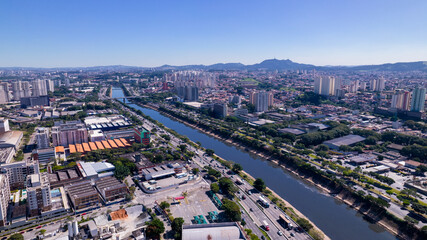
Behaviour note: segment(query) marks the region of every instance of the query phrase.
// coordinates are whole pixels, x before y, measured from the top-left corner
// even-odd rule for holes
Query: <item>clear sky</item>
[[[118,65],[147,66],[198,64],[211,64],[221,62],[240,62],[246,64],[253,64],[269,58],[290,59],[297,62],[320,65],[355,65],[405,61],[427,61],[427,0],[274,0],[172,0],[168,1],[156,0],[119,1],[95,0],[49,0],[0,0],[0,66],[47,67]]]

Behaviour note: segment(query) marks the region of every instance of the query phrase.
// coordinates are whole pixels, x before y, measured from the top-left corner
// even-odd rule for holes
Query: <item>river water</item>
[[[299,178],[295,177],[288,172],[268,161],[266,161],[255,155],[207,135],[186,125],[165,116],[154,110],[138,106],[134,104],[128,104],[129,106],[140,110],[145,114],[160,122],[169,128],[174,130],[180,134],[186,136],[191,140],[195,142],[200,142],[204,148],[213,149],[217,155],[225,159],[241,164],[246,172],[256,178],[261,178],[265,181],[266,185],[291,204],[307,217],[332,239],[352,240],[367,239],[384,240],[395,239],[397,238],[377,224],[370,223],[363,218],[363,216],[339,201],[330,196],[323,193],[312,185]],[[112,97],[123,97],[123,91],[119,88],[114,88],[112,91]]]

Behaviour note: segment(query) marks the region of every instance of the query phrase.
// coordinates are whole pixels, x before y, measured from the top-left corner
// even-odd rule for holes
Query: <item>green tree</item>
[[[205,151],[208,156],[213,156],[214,152],[214,150],[210,149],[206,149]]]
[[[24,239],[23,235],[19,233],[16,233],[12,235],[7,239],[12,240],[24,240]]]
[[[121,164],[117,164],[116,166],[115,164],[115,169],[114,176],[118,179],[122,180],[129,175],[130,175],[130,173],[129,169]]]
[[[237,191],[237,187],[234,184],[231,179],[224,177],[220,179],[219,180],[219,187],[222,189],[223,193],[230,195],[235,192]]]
[[[216,183],[212,183],[210,186],[211,191],[215,193],[218,193],[219,191],[219,185]]]
[[[261,192],[266,188],[266,186],[264,182],[261,178],[257,178],[254,182],[254,188]]]
[[[170,204],[168,202],[164,201],[162,201],[159,205],[161,209],[162,207],[163,210],[170,207]]]
[[[240,164],[236,163],[234,163],[232,169],[232,171],[236,172],[237,173],[238,173],[243,170],[243,168]]]
[[[159,239],[161,234],[165,231],[165,228],[163,223],[160,219],[156,218],[154,219],[148,223],[148,225],[146,229],[146,234],[147,238],[150,238]]]
[[[176,240],[180,240],[182,237],[182,226],[184,223],[184,219],[182,218],[176,218],[172,221],[171,226],[172,229],[175,233],[174,237]]]
[[[241,214],[239,206],[234,202],[228,199],[225,198],[222,200],[223,204],[223,208],[227,217],[229,218],[229,220],[234,222],[242,220],[241,219]]]
[[[193,174],[196,175],[199,173],[199,168],[193,168],[192,171]]]
[[[296,222],[297,224],[307,232],[311,229],[313,228],[313,226],[307,219],[303,218],[298,218]]]
[[[180,149],[180,151],[184,153],[186,150],[187,146],[184,144],[182,144],[178,146]]]

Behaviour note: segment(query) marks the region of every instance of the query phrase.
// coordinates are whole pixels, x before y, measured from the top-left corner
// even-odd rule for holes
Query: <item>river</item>
[[[194,142],[200,142],[204,148],[213,149],[217,155],[225,159],[241,164],[246,172],[256,178],[261,178],[265,181],[266,185],[291,204],[306,216],[332,239],[352,240],[367,239],[384,240],[395,239],[397,238],[377,224],[370,223],[363,218],[363,216],[345,204],[322,192],[312,185],[293,175],[274,164],[248,152],[207,135],[184,124],[169,118],[152,109],[145,108],[132,104],[128,104],[129,106],[140,110],[145,114],[149,116],[182,135],[184,135]],[[123,97],[123,91],[119,88],[114,88],[112,91],[112,97]]]

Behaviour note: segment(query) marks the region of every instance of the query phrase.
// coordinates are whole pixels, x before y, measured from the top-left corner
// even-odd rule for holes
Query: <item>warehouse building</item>
[[[96,187],[98,190],[103,199],[105,203],[112,201],[122,198],[124,199],[129,192],[128,191],[126,184],[122,183],[119,181],[114,177],[105,177],[98,179],[95,183]]]
[[[357,135],[348,135],[338,138],[337,138],[323,142],[323,144],[327,145],[330,149],[333,149],[338,150],[340,146],[350,146],[357,143],[361,142],[365,140],[365,138]]]
[[[76,210],[97,205],[100,204],[100,201],[98,193],[92,186],[90,181],[80,181],[82,182],[73,183],[65,187],[65,189],[70,199],[73,206]]]

